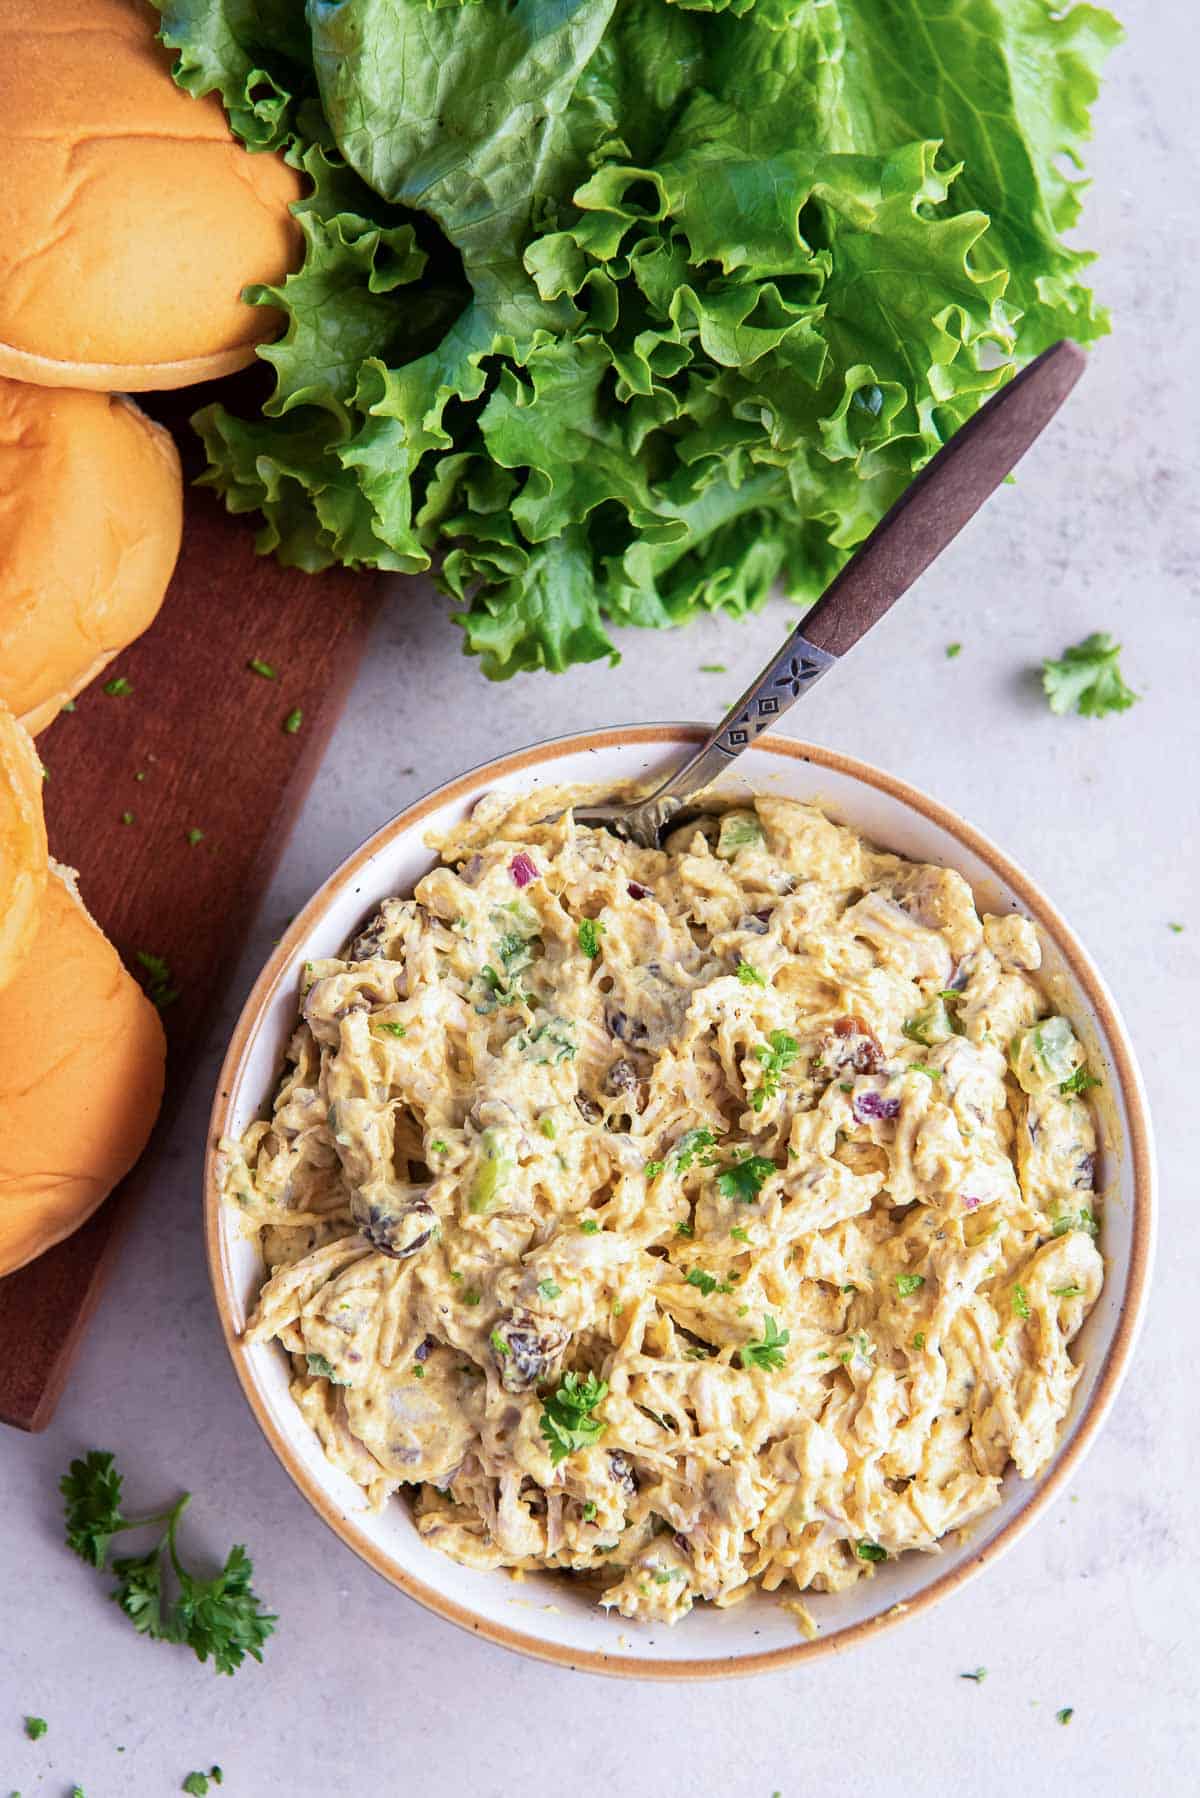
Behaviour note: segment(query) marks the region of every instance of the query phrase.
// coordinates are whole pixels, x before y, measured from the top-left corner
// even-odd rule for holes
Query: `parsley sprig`
[[[758,1044],[753,1052],[764,1070],[759,1084],[749,1095],[750,1106],[757,1112],[761,1112],[768,1101],[778,1090],[780,1076],[796,1059],[799,1053],[799,1046],[795,1038],[780,1029],[771,1032],[767,1043]]]
[[[1131,690],[1124,681],[1118,662],[1121,647],[1108,632],[1094,632],[1080,642],[1065,649],[1060,660],[1046,659],[1042,665],[1042,682],[1051,710],[1060,715],[1074,711],[1085,717],[1099,717],[1128,710],[1140,696]]]
[[[777,1171],[775,1163],[768,1158],[749,1155],[734,1163],[717,1176],[718,1191],[727,1198],[746,1203],[755,1203],[765,1180]]]
[[[592,1415],[608,1394],[608,1384],[591,1373],[581,1379],[578,1373],[568,1372],[555,1392],[544,1399],[539,1431],[549,1446],[551,1462],[556,1465],[572,1453],[592,1446],[600,1439],[605,1427],[604,1421]]]
[[[248,1654],[261,1663],[263,1646],[278,1619],[264,1610],[250,1585],[253,1566],[242,1544],[233,1546],[220,1573],[208,1580],[196,1576],[181,1563],[176,1542],[178,1524],[191,1496],[185,1491],[168,1510],[141,1518],[126,1518],[121,1509],[122,1480],[111,1453],[93,1450],[85,1458],[74,1460],[59,1484],[65,1503],[66,1542],[87,1564],[104,1571],[113,1537],[128,1530],[164,1526],[158,1540],[147,1553],[114,1560],[111,1568],[118,1582],[110,1595],[141,1634],[191,1647],[200,1661],[212,1658],[217,1673],[233,1674]]]
[[[756,1367],[766,1370],[777,1370],[785,1364],[785,1350],[790,1340],[790,1332],[786,1329],[779,1331],[775,1319],[768,1315],[764,1317],[764,1333],[762,1339],[742,1345],[739,1350],[740,1363],[744,1369]]]

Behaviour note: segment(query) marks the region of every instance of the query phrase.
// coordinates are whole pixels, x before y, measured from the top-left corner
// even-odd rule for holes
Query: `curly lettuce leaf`
[[[1078,163],[1103,56],[1119,34],[1110,16],[1084,4],[1060,12],[1045,0],[457,0],[271,0],[166,0],[163,37],[180,51],[178,78],[195,92],[220,92],[236,129],[254,148],[280,144],[307,175],[304,266],[284,283],[248,294],[285,314],[284,337],[259,352],[275,366],[276,390],[257,419],[200,414],[212,482],[232,509],[263,514],[259,545],[306,569],[340,562],[434,575],[456,601],[466,646],[492,678],[614,655],[609,623],[665,628],[714,609],[736,616],[762,605],[776,584],[802,604],[814,598],[922,465],[1010,372],[1059,335],[1090,341],[1107,325],[1082,279],[1089,257],[1061,241],[1079,213]]]

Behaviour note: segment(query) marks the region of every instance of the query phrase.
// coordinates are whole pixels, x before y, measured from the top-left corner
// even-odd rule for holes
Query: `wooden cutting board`
[[[0,1283],[0,1420],[31,1431],[47,1425],[137,1199],[151,1185],[173,1117],[262,897],[358,667],[380,591],[376,577],[336,570],[310,576],[254,554],[254,520],[229,517],[214,496],[189,485],[181,557],[160,615],[147,634],[114,662],[104,678],[123,674],[133,690],[119,698],[94,685],[38,739],[47,772],[46,812],[51,854],[79,870],[81,896],[134,970],[139,949],[166,959],[179,997],[162,1013],[168,1041],[166,1096],[157,1129],[138,1167],[78,1233]],[[144,406],[174,430],[190,475],[203,459],[185,418],[214,394],[246,410],[261,390],[257,371],[211,388],[143,398]],[[199,1220],[198,1166],[193,1176],[165,1183],[157,1202],[186,1206]],[[258,657],[279,671],[274,681],[247,668]],[[284,721],[298,707],[303,716],[298,732],[284,731]]]

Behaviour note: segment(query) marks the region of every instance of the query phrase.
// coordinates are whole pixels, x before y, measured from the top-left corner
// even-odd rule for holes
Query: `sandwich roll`
[[[240,296],[247,283],[280,281],[301,259],[300,229],[287,209],[302,193],[299,176],[273,153],[250,153],[234,139],[216,95],[197,100],[171,79],[172,53],[155,41],[159,15],[145,0],[55,0],[52,6],[0,0],[0,350],[0,373],[39,384],[126,391],[181,386],[227,373],[252,361],[255,345],[280,329],[276,311],[246,304]]]
[[[0,997],[0,1276],[22,1266],[79,1228],[140,1156],[157,1115],[163,1088],[165,1045],[159,1015],[80,900],[72,871],[52,862],[38,931],[29,955]]]
[[[122,396],[34,386],[0,378],[0,698],[35,734],[51,722],[61,708],[151,623],[159,608],[176,561],[182,529],[182,478],[178,453],[170,435]]]
[[[32,741],[17,719],[0,702],[0,990],[6,986],[29,955],[38,929],[48,870],[47,840],[43,814],[43,770]],[[9,1042],[2,1053],[10,1059],[17,1046]]]

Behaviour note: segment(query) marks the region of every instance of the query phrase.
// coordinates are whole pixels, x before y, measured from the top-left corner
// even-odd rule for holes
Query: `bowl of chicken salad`
[[[1012,1544],[1061,1490],[1102,1423],[1129,1362],[1146,1293],[1153,1238],[1153,1149],[1140,1075],[1112,997],[1061,915],[1016,866],[960,818],[886,773],[824,749],[764,735],[710,791],[705,811],[647,850],[576,823],[571,801],[654,782],[704,730],[670,724],[588,733],[499,759],[443,787],[383,827],[328,880],[278,943],[240,1018],[218,1083],[206,1171],[206,1236],[217,1303],[235,1368],[260,1425],[295,1483],[341,1539],[411,1598],[497,1643],[575,1668],[662,1678],[748,1673],[845,1647],[955,1589]]]

